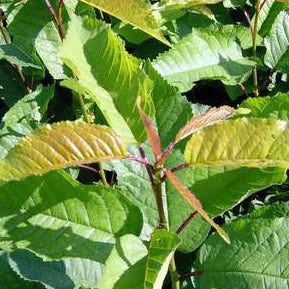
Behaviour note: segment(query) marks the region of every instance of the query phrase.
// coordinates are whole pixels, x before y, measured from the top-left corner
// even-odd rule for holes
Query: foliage
[[[288,83],[289,63],[289,3],[276,1],[210,0],[128,0],[109,1],[95,0],[0,0],[0,264],[0,288],[49,289],[166,289],[289,288],[288,261],[288,194],[287,169],[289,165],[289,87]]]

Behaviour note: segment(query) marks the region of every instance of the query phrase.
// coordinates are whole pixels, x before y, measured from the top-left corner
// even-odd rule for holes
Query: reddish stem
[[[188,274],[183,275],[179,277],[179,280],[182,281],[187,279],[193,276],[201,276],[203,273],[204,272],[200,270],[196,270],[196,271],[188,273]]]
[[[191,213],[188,218],[185,219],[179,227],[176,232],[178,234],[180,234],[190,222],[191,220],[197,216],[198,212],[196,211],[192,213]]]

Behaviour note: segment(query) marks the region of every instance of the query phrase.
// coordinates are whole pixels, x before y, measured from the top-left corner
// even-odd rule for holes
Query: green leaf
[[[165,8],[170,9],[180,9],[189,8],[196,5],[217,4],[216,3],[222,2],[222,0],[162,0],[161,3]]]
[[[153,190],[152,189],[150,180],[146,170],[144,166],[136,162],[129,160],[124,160],[120,161],[116,160],[116,161],[107,162],[103,164],[104,168],[108,170],[114,170],[116,173],[118,182],[117,187],[122,194],[134,204],[139,207],[143,215],[144,220],[144,224],[143,229],[141,234],[141,238],[148,240],[153,230],[158,224],[158,213]],[[138,150],[135,146],[130,146],[129,149],[130,154],[134,155],[138,155]],[[145,146],[146,156],[150,158],[152,154],[151,150],[147,150]]]
[[[145,271],[144,289],[157,289],[162,288],[163,282],[167,273],[170,262],[176,249],[180,243],[180,239],[177,234],[161,229],[156,229],[153,233],[150,241]]]
[[[85,288],[95,288],[101,275],[103,269],[103,265],[99,263],[87,259],[73,258],[68,258],[61,261],[45,261],[31,252],[21,249],[10,253],[7,258],[9,263],[13,270],[25,280],[36,281],[44,284],[46,288],[61,289],[73,289],[82,286]]]
[[[138,207],[139,207],[142,212],[144,220],[144,224],[141,236],[142,239],[148,240],[153,230],[158,225],[158,213],[153,190],[152,189],[149,177],[144,166],[134,162],[125,160],[123,161],[115,161],[104,163],[104,168],[116,171],[118,177],[118,183],[117,187],[123,195]],[[171,231],[176,231],[183,221],[185,219],[192,213],[192,208],[170,184],[166,181],[165,188],[165,193],[163,197],[168,216],[168,222]],[[191,252],[202,244],[208,233],[209,227],[205,221],[199,216],[193,219],[185,230],[181,234],[182,242],[178,249],[185,252]],[[138,150],[134,147],[130,147],[129,150],[131,154],[138,155]],[[145,147],[146,156],[150,159],[152,156],[152,152]],[[179,161],[179,157],[170,164],[172,165]],[[192,180],[192,174],[188,175],[188,180]],[[200,175],[203,176],[202,172]]]
[[[47,108],[49,102],[53,96],[54,92],[54,86],[47,87],[43,88],[44,87],[39,86],[35,91],[27,95],[13,105],[9,111],[3,116],[4,125],[0,131],[0,159],[3,159],[7,154],[9,150],[15,146],[18,141],[26,135],[32,132],[39,124],[46,112]]]
[[[4,59],[10,62],[10,63],[15,64],[22,67],[27,67],[42,68],[34,62],[30,57],[23,52],[17,47],[11,44],[6,44],[4,45],[0,45],[0,59]]]
[[[41,175],[52,170],[78,165],[84,163],[89,163],[102,161],[106,160],[123,158],[127,156],[125,145],[119,135],[110,128],[105,126],[90,124],[79,122],[69,122],[67,121],[43,126],[24,138],[10,151],[5,159],[0,164],[0,180],[3,181],[17,180],[22,179],[30,175]]]
[[[52,21],[46,24],[39,32],[35,40],[35,47],[38,54],[41,59],[45,65],[51,75],[55,79],[63,79],[67,77],[67,72],[59,55],[59,49],[62,43],[57,29]]]
[[[0,268],[1,288],[4,289],[41,289],[45,288],[39,284],[37,284],[34,282],[29,282],[24,280],[19,277],[16,272],[13,271],[8,262],[8,259],[7,254],[5,251],[1,251],[0,254]]]
[[[13,22],[12,20],[8,27],[8,30],[13,37],[13,44],[19,47],[37,63],[41,66],[41,64],[37,55],[36,56],[35,40],[42,29],[46,24],[52,21],[51,16],[46,7],[44,1],[32,0],[28,0],[21,8],[17,14],[13,18]],[[34,12],[37,11],[37,13]]]
[[[125,22],[133,25],[147,33],[170,47],[170,44],[163,35],[158,27],[157,22],[152,13],[150,7],[145,1],[139,0],[112,0],[108,1],[104,0],[80,0],[99,9],[120,19]]]
[[[288,72],[289,67],[289,63],[288,59],[289,55],[289,13],[284,11],[277,16],[269,35],[265,39],[265,45],[267,50],[264,59],[265,64],[270,67],[285,73]]]
[[[27,89],[20,76],[17,72],[10,64],[3,60],[1,61],[0,62],[0,99],[9,107],[10,107],[22,97],[27,94]]]
[[[259,32],[264,24],[265,24],[268,17],[271,9],[274,4],[275,0],[267,0],[262,6],[262,8],[259,13],[258,21],[257,26],[257,31]],[[253,21],[250,23],[254,23],[255,21],[255,17],[254,15],[251,21]]]
[[[229,246],[219,241],[214,234],[201,248],[198,258],[197,269],[202,271],[202,275],[196,278],[197,288],[206,289],[220,288],[225,289],[233,288],[252,289],[258,288],[263,289],[268,288],[272,289],[289,288],[288,257],[288,239],[289,233],[288,210],[288,203],[283,204],[278,204],[258,211],[250,217],[236,221],[226,226],[226,229],[229,233],[233,243]]]
[[[82,185],[63,172],[52,172],[41,177],[31,177],[19,182],[11,182],[1,186],[0,195],[1,218],[0,225],[0,247],[9,251],[17,249],[27,249],[46,259],[61,259],[69,257],[83,258],[102,263],[106,261],[115,243],[115,238],[127,234],[139,234],[142,226],[142,218],[139,209],[133,205],[116,190],[107,186],[99,185]]]
[[[143,243],[138,237],[131,235],[126,235],[119,238],[108,259],[105,268],[103,276],[98,286],[99,289],[121,289],[125,288],[136,289],[143,288],[145,274],[146,258],[148,251],[146,247]]]
[[[181,92],[185,92],[191,88],[194,82],[203,79],[219,79],[229,86],[243,81],[243,76],[251,70],[254,64],[253,62],[246,59],[242,56],[241,48],[237,43],[233,37],[221,32],[204,29],[193,29],[192,33],[188,36],[183,38],[174,48],[162,54],[151,63],[157,71],[173,85],[179,88]]]
[[[267,97],[252,98],[248,98],[244,101],[242,102],[241,107],[248,108],[252,111],[251,112],[250,115],[254,117],[279,119],[289,121],[289,94],[287,93],[283,93],[285,94],[280,93],[272,97],[267,96]]]
[[[170,85],[168,83],[151,65],[152,64],[147,61],[145,69],[150,78],[153,80],[154,84],[151,94],[154,102],[155,110],[155,115],[156,123],[163,148],[167,147],[182,126],[183,127],[192,117],[192,110],[189,103],[185,97],[181,95],[177,89]]]
[[[194,134],[187,144],[185,151],[185,158],[188,163],[194,166],[217,166],[228,165],[233,166],[266,167],[273,166],[288,167],[289,163],[289,152],[287,144],[289,140],[289,132],[287,122],[282,120],[266,119],[251,119],[243,118],[217,124],[206,128]]]
[[[71,68],[79,80],[77,85],[75,81],[70,81],[69,87],[84,91],[94,100],[102,112],[110,126],[122,134],[125,140],[133,143],[135,139],[140,142],[146,139],[144,127],[136,106],[136,101],[139,96],[144,104],[144,109],[147,115],[152,117],[154,114],[153,104],[150,98],[149,93],[151,87],[148,78],[140,68],[140,64],[138,60],[126,52],[124,48],[124,43],[115,35],[111,29],[102,22],[88,18],[84,19],[74,16],[69,25],[66,38],[60,50],[61,56],[66,64]]]
[[[156,229],[152,235],[148,250],[144,245],[137,237],[129,235],[121,237],[112,252],[107,262],[103,277],[99,285],[99,289],[121,289],[126,288],[137,289],[141,288],[148,289],[157,289],[161,288],[168,269],[169,263],[173,254],[180,242],[178,236],[174,233],[160,229]]]

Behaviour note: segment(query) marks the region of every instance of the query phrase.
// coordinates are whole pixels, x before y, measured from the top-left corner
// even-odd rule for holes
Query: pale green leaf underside
[[[157,289],[162,288],[163,282],[167,273],[170,261],[177,247],[180,243],[180,239],[177,234],[160,229],[156,229],[153,233],[150,242],[147,259],[145,271],[144,289]]]
[[[277,17],[274,23],[269,35],[265,40],[265,45],[267,50],[264,59],[265,64],[271,68],[275,68],[285,73],[288,72],[289,66],[289,59],[288,61],[289,55],[289,16],[288,12],[282,11]]]
[[[196,133],[187,144],[185,151],[185,157],[187,162],[194,166],[209,166],[232,165],[239,166],[262,167],[275,166],[288,167],[289,163],[289,149],[288,145],[289,139],[289,134],[288,123],[282,120],[266,119],[251,119],[244,118],[225,122],[204,129]]]
[[[262,209],[254,212],[252,216],[248,218],[234,222],[225,227],[232,239],[232,243],[230,246],[218,240],[215,234],[204,244],[200,251],[198,259],[198,264],[193,267],[204,271],[200,277],[196,278],[197,288],[204,289],[213,289],[217,288],[228,289],[234,288],[243,289],[281,289],[289,289],[289,253],[288,255],[289,232],[288,203],[285,203]]]
[[[127,233],[139,235],[142,225],[142,217],[138,208],[132,204],[115,189],[101,185],[83,185],[72,179],[68,174],[61,172],[51,172],[40,177],[31,177],[21,181],[7,183],[1,186],[0,193],[0,206],[1,210],[0,229],[0,247],[11,252],[17,248],[27,249],[46,259],[60,259],[73,257],[89,259],[104,264],[112,249],[117,237]]]
[[[141,0],[109,0],[111,1],[103,0],[80,0],[118,18],[125,22],[129,23],[134,26],[135,26],[159,40],[165,44],[170,46],[170,43],[166,39],[161,32],[153,15],[148,4]]]
[[[50,171],[71,166],[75,166],[84,163],[89,163],[103,161],[111,159],[115,159],[124,158],[127,154],[125,146],[119,135],[114,132],[111,128],[99,125],[87,124],[80,122],[69,122],[67,121],[41,127],[20,141],[8,154],[5,160],[0,163],[0,181],[7,181],[22,179],[30,175],[40,175]]]
[[[241,48],[237,43],[233,37],[221,32],[214,31],[210,31],[203,29],[193,29],[192,33],[188,36],[184,38],[172,49],[162,54],[151,63],[157,71],[173,85],[177,86],[182,92],[189,90],[192,86],[194,82],[203,79],[221,79],[225,84],[232,85],[242,81],[243,76],[250,71],[254,63],[246,59],[242,55]]]

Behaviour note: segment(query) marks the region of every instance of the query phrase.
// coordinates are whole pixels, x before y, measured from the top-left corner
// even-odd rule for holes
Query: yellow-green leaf
[[[114,159],[124,158],[127,154],[125,145],[119,135],[109,127],[79,122],[61,122],[50,125],[46,125],[38,129],[31,134],[21,140],[14,148],[10,150],[5,160],[0,163],[0,181],[6,181],[22,179],[30,175],[40,175],[49,171],[77,165],[84,163],[89,163]]]
[[[86,3],[101,10],[118,18],[125,22],[129,23],[134,26],[140,29],[169,46],[170,44],[163,35],[160,30],[155,19],[151,10],[148,4],[141,0],[87,0],[80,0]]]
[[[239,119],[223,122],[203,129],[195,133],[187,144],[185,151],[185,157],[187,162],[195,166],[209,166],[232,165],[236,166],[265,167],[273,166],[280,167],[289,167],[289,135],[288,122],[282,120],[246,118]]]

